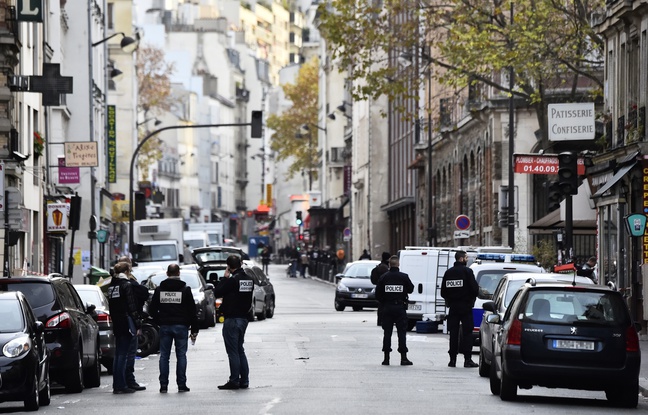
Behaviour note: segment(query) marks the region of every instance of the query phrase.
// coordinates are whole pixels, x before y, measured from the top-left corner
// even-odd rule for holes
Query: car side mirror
[[[341,274],[336,274],[335,277],[335,282],[336,284],[340,282],[339,281],[344,277],[344,274],[343,274],[339,273]]]
[[[486,322],[490,324],[501,324],[501,319],[499,314],[498,314],[495,313],[491,314],[486,317]]]
[[[493,312],[497,312],[495,310],[495,303],[492,301],[486,301],[482,306],[483,309],[487,311]]]
[[[35,332],[39,335],[43,334],[45,325],[40,321],[38,319],[35,323]]]
[[[86,313],[90,315],[96,315],[96,307],[94,304],[88,303],[86,305]]]
[[[206,287],[205,289],[209,290],[213,290],[214,289],[214,285],[212,283],[208,283],[207,282]]]

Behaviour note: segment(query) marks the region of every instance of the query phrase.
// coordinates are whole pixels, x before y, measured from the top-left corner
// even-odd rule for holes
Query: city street
[[[191,392],[179,394],[175,385],[173,354],[169,394],[158,393],[158,356],[154,355],[136,362],[136,379],[148,389],[131,395],[112,395],[111,376],[104,372],[101,387],[87,390],[79,394],[65,394],[58,390],[53,391],[51,406],[40,408],[40,413],[91,414],[171,414],[188,413],[259,414],[396,414],[416,413],[449,414],[505,414],[531,412],[535,414],[600,414],[637,412],[610,407],[604,393],[536,388],[520,391],[521,399],[515,403],[505,402],[490,393],[488,379],[478,377],[477,369],[447,368],[447,335],[408,333],[409,358],[415,365],[400,367],[398,353],[392,352],[392,366],[381,366],[382,357],[381,346],[382,331],[377,327],[375,310],[336,312],[333,307],[334,286],[313,279],[287,278],[284,265],[270,265],[270,276],[276,292],[276,312],[274,318],[250,323],[246,338],[246,349],[250,365],[250,390],[220,391],[216,386],[227,381],[229,370],[220,330],[222,325],[200,332],[195,346],[188,346],[188,382]],[[0,405],[0,413],[23,412],[22,402],[9,402]],[[648,399],[640,398],[638,410],[648,411]],[[396,334],[391,342],[396,351]]]

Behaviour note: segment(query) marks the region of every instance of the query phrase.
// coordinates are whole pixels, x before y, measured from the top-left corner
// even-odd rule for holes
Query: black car
[[[524,285],[517,293],[503,317],[495,311],[487,317],[489,324],[499,324],[500,328],[497,333],[490,373],[490,387],[493,394],[499,394],[502,400],[515,400],[518,388],[529,389],[533,386],[605,391],[608,400],[617,405],[628,408],[638,406],[640,354],[637,325],[633,323],[621,293],[608,288],[592,285],[570,285],[536,284],[532,281]]]
[[[28,302],[21,292],[0,293],[0,346],[2,350],[0,357],[0,375],[2,382],[0,389],[0,402],[11,401],[23,401],[26,410],[35,411],[41,406],[50,405],[49,354],[44,337],[44,324],[36,319]]]
[[[342,273],[336,275],[337,284],[334,301],[335,310],[342,311],[348,306],[352,307],[354,311],[359,311],[366,307],[370,307],[377,308],[379,304],[375,296],[375,286],[370,280],[371,271],[381,262],[373,260],[360,260],[348,264]]]
[[[4,278],[0,279],[0,292],[19,291],[25,295],[37,319],[45,325],[45,340],[50,353],[50,373],[51,379],[64,385],[67,392],[79,393],[86,387],[98,387],[100,383],[100,359],[101,355],[98,324],[93,319],[94,305],[87,309],[73,286],[67,278],[55,274],[49,277],[31,276]]]
[[[216,310],[215,299],[213,291],[213,284],[207,283],[197,270],[188,268],[180,268],[180,279],[186,283],[191,288],[196,307],[196,311],[199,323],[202,328],[214,327],[217,319]],[[151,276],[144,283],[152,293],[155,289],[168,276],[164,271]]]

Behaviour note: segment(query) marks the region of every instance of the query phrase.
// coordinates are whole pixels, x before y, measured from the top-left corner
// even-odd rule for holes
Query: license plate
[[[422,305],[418,304],[408,304],[408,310],[417,311],[421,311],[422,309]]]
[[[587,341],[565,340],[553,340],[553,348],[558,349],[581,350],[586,350],[593,351],[595,346],[593,341]]]
[[[368,298],[368,294],[352,294],[351,297],[354,298]]]

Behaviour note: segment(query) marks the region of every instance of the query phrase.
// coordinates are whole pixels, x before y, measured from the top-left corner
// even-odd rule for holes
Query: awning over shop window
[[[618,182],[636,165],[636,161],[626,165],[620,168],[601,188],[597,190],[595,194],[590,197],[597,198],[602,196],[609,190]]]

